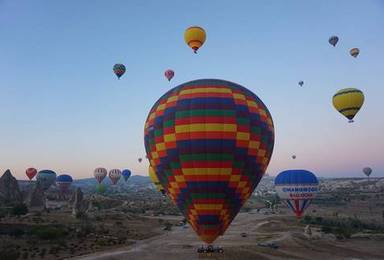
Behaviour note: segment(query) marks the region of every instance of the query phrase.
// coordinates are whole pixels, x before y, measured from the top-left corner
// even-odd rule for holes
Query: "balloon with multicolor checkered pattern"
[[[211,244],[216,238],[224,233],[245,202],[249,198],[261,179],[269,163],[274,144],[274,130],[272,118],[267,108],[259,98],[251,91],[235,83],[216,79],[202,79],[185,83],[172,89],[162,96],[154,105],[150,111],[145,124],[145,148],[150,165],[154,170],[156,176],[164,190],[186,218],[201,240]]]

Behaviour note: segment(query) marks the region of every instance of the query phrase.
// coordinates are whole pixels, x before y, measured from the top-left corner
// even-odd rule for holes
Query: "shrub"
[[[12,214],[17,216],[24,215],[28,213],[28,209],[26,205],[23,203],[22,203],[15,205],[12,209]]]
[[[18,250],[17,250],[12,246],[5,246],[2,248],[0,248],[0,259],[15,260],[17,260],[19,258],[20,254]]]
[[[56,240],[61,238],[67,234],[66,230],[62,227],[43,226],[39,226],[32,229],[31,230],[31,235],[35,235],[36,236],[40,239],[47,240]]]

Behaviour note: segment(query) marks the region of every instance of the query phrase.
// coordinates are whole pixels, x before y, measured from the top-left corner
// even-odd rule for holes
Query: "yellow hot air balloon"
[[[154,184],[158,191],[160,191],[164,196],[165,192],[163,186],[161,185],[157,177],[153,168],[154,167],[149,166],[149,176],[153,184]]]
[[[352,88],[346,88],[338,91],[333,97],[333,104],[337,111],[338,111],[347,118],[348,118],[350,123],[353,122],[353,119],[362,106],[364,102],[364,95],[362,91],[358,89]]]
[[[196,26],[192,26],[185,30],[184,37],[185,41],[188,45],[188,46],[194,50],[194,53],[197,53],[197,51],[204,43],[206,39],[206,33],[204,29],[200,27]]]

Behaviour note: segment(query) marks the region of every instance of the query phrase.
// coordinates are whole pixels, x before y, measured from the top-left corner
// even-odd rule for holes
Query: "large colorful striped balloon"
[[[181,211],[201,239],[207,243],[212,243],[216,238],[224,233],[245,202],[250,196],[264,174],[270,160],[274,144],[274,130],[271,116],[267,108],[259,98],[249,90],[237,84],[223,80],[211,79],[203,79],[185,83],[169,91],[158,100],[150,111],[145,126],[145,146],[147,155],[158,179],[168,195]]]
[[[310,204],[313,198],[317,195],[319,183],[316,176],[312,172],[305,170],[287,170],[280,173],[275,179],[275,188],[277,193],[281,199],[285,201],[287,205],[295,214],[297,218],[300,218],[303,214],[305,210]]]

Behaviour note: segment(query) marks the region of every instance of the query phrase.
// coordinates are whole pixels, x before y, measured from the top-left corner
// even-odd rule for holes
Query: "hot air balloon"
[[[363,167],[363,173],[368,177],[371,175],[372,171],[373,170],[369,167],[365,167],[364,169]]]
[[[99,184],[103,181],[107,174],[107,170],[105,168],[99,167],[94,170],[94,176],[96,180],[97,180]]]
[[[126,72],[126,68],[125,65],[121,64],[115,64],[113,68],[114,73],[115,73],[118,78],[119,80],[121,76]]]
[[[101,194],[105,193],[106,189],[106,186],[103,184],[99,184],[97,185],[96,186],[96,192],[100,194]]]
[[[299,81],[298,84],[302,87],[304,83],[303,81]]]
[[[59,189],[60,191],[64,193],[65,192],[68,190],[73,181],[72,177],[71,176],[66,174],[62,174],[62,175],[57,176],[56,181],[56,185]]]
[[[354,57],[355,59],[359,54],[360,50],[357,48],[352,48],[350,51],[350,55]]]
[[[204,43],[206,39],[206,34],[204,29],[200,27],[196,26],[192,26],[187,29],[186,30],[184,34],[184,38],[189,47],[193,49],[194,53],[197,53],[197,51]]]
[[[151,165],[159,182],[174,203],[189,222],[201,240],[210,244],[219,236],[223,234],[239,211],[242,206],[251,195],[265,172],[271,156],[274,144],[274,131],[272,119],[268,110],[261,100],[251,91],[235,83],[217,79],[202,79],[185,83],[172,89],[162,96],[154,105],[150,111],[145,124],[145,148]]]
[[[160,191],[164,196],[165,192],[165,191],[163,187],[159,181],[157,177],[153,168],[154,167],[149,166],[149,176],[152,182],[155,186],[158,191]]]
[[[138,158],[138,162],[141,163],[142,162],[142,158]]]
[[[169,69],[167,70],[166,70],[164,74],[165,76],[168,80],[169,82],[174,76],[174,71]]]
[[[292,155],[292,159],[296,159],[296,155]]]
[[[340,39],[336,36],[331,36],[328,41],[329,43],[335,47],[339,40]]]
[[[297,218],[300,218],[313,199],[314,199],[318,190],[319,183],[316,176],[312,172],[305,170],[287,170],[278,174],[278,175],[275,179],[275,186],[277,193],[281,199],[285,201],[288,206],[295,214]]]
[[[125,181],[126,183],[127,181],[131,175],[131,171],[127,169],[125,169],[122,171],[122,175]]]
[[[121,171],[118,169],[113,169],[111,170],[110,170],[109,174],[109,178],[110,178],[113,185],[116,185],[119,180],[121,177]]]
[[[56,179],[56,174],[54,171],[50,170],[42,170],[38,172],[36,179],[38,184],[41,185],[44,190],[47,190],[51,185],[55,183]]]
[[[357,89],[353,88],[346,88],[338,91],[333,97],[333,104],[337,111],[338,111],[348,119],[350,123],[353,122],[353,119],[362,106],[364,102],[364,96],[363,92]]]
[[[26,169],[26,174],[29,179],[30,180],[31,180],[36,176],[37,172],[38,171],[34,168],[30,168]]]

